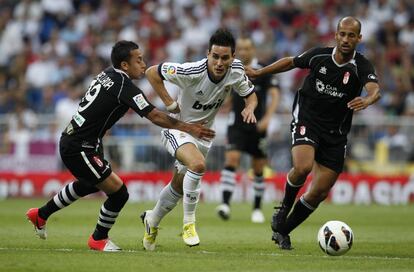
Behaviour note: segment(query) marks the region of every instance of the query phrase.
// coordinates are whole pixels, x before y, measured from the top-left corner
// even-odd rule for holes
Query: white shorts
[[[175,129],[163,129],[161,132],[161,139],[163,144],[166,148],[169,153],[174,157],[176,157],[176,152],[179,147],[187,143],[193,143],[200,151],[204,155],[205,159],[212,144],[212,141],[208,141],[195,138],[189,134]],[[184,174],[187,170],[186,166],[177,160],[176,159],[175,164],[178,173]]]

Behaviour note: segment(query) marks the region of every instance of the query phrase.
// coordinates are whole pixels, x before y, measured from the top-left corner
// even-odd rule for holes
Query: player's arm
[[[183,122],[169,116],[163,112],[155,108],[146,98],[144,93],[129,80],[127,80],[124,87],[122,92],[118,94],[119,103],[127,106],[135,111],[139,115],[146,118],[156,125],[165,128],[171,128],[183,131],[188,133],[197,138],[204,139],[210,139],[215,136],[215,132],[212,130],[204,127],[200,124],[192,124]]]
[[[269,88],[268,92],[270,93],[271,100],[269,104],[270,105],[266,105],[266,110],[265,114],[262,118],[258,123],[257,125],[257,129],[262,132],[266,131],[273,115],[276,111],[279,104],[280,98],[280,91],[278,87],[272,86],[274,87]]]
[[[170,128],[180,130],[184,132],[188,133],[194,137],[207,140],[211,139],[215,137],[215,131],[207,128],[200,124],[196,123],[192,124],[181,121],[171,117],[166,114],[158,109],[154,108],[145,116],[148,119],[154,124],[164,128]]]
[[[258,102],[256,94],[253,92],[244,98],[245,104],[245,106],[241,114],[245,123],[257,123],[256,118],[254,114],[254,111],[257,106]]]
[[[154,65],[147,69],[145,73],[147,78],[151,85],[163,102],[169,112],[175,113],[179,113],[180,112],[180,108],[178,104],[169,94],[166,88],[165,87],[163,78],[160,75],[158,71],[159,67],[159,65]]]
[[[294,59],[294,57],[286,57],[281,59],[280,59],[262,68],[256,70],[251,68],[252,67],[245,67],[246,73],[248,77],[252,79],[269,74],[274,74],[284,72],[292,69],[295,68]]]
[[[365,87],[367,94],[364,98],[360,96],[356,97],[347,104],[349,109],[351,109],[355,111],[359,111],[364,109],[368,107],[369,105],[373,104],[378,101],[381,97],[379,84],[375,82],[366,82]]]

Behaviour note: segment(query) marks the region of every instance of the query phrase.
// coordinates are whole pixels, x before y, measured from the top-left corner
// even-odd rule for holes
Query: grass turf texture
[[[214,204],[199,203],[197,227],[201,242],[200,246],[191,248],[185,246],[180,236],[182,224],[182,203],[162,221],[155,252],[147,252],[142,249],[141,243],[143,227],[138,217],[141,212],[152,207],[153,203],[127,204],[110,234],[116,244],[123,248],[123,253],[103,253],[88,250],[86,243],[95,226],[102,199],[87,199],[78,201],[69,207],[53,215],[48,221],[48,239],[44,241],[35,237],[32,227],[25,219],[25,213],[28,208],[42,205],[45,200],[14,199],[0,201],[1,226],[0,231],[0,271],[185,271],[371,271],[414,271],[414,206],[337,206],[324,204],[302,225],[292,233],[292,243],[295,249],[291,251],[280,251],[270,239],[271,233],[269,224],[273,209],[269,204],[264,207],[267,222],[263,224],[254,224],[250,222],[251,204],[233,204],[231,221],[223,222],[216,216]],[[353,230],[355,237],[353,248],[345,255],[340,257],[328,257],[320,250],[316,240],[317,231],[326,221],[335,219],[346,222]]]

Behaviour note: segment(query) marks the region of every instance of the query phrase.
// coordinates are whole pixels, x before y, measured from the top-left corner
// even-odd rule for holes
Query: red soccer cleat
[[[26,213],[27,219],[33,224],[35,231],[36,235],[38,235],[40,239],[45,239],[47,238],[46,227],[46,220],[43,219],[39,217],[38,212],[39,209],[37,208],[30,208]]]
[[[109,238],[100,240],[94,240],[93,236],[92,235],[89,237],[88,244],[89,248],[93,250],[108,252],[122,251],[121,250],[121,248],[120,248],[112,242]]]

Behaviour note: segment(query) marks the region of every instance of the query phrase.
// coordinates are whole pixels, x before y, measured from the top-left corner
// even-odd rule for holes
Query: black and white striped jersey
[[[178,101],[180,106],[181,112],[172,116],[180,120],[187,122],[192,122],[207,121],[206,127],[210,127],[213,125],[215,116],[226,97],[233,90],[240,96],[245,97],[253,92],[254,87],[245,74],[243,66],[240,60],[235,59],[229,68],[223,79],[218,83],[211,80],[208,73],[207,64],[207,58],[198,61],[180,64],[167,62],[159,65],[158,70],[161,78],[179,86]]]
[[[356,97],[360,95],[365,84],[369,82],[378,82],[373,65],[361,54],[355,51],[354,56],[349,62],[343,64],[339,64],[335,61],[334,56],[337,48],[327,47],[325,48],[314,48],[309,50],[294,58],[294,63],[296,67],[310,69],[309,73],[300,89],[296,94],[293,111],[294,122],[303,122],[311,124],[322,131],[328,132],[332,134],[339,134],[343,135],[349,132],[352,120],[353,111],[347,108],[347,103]]]
[[[106,131],[110,128],[131,108],[142,117],[146,116],[154,107],[147,99],[142,91],[134,85],[132,81],[126,73],[121,70],[109,67],[96,76],[89,86],[87,91],[81,100],[78,108],[64,134],[69,134],[81,140],[96,144],[105,135]]]

